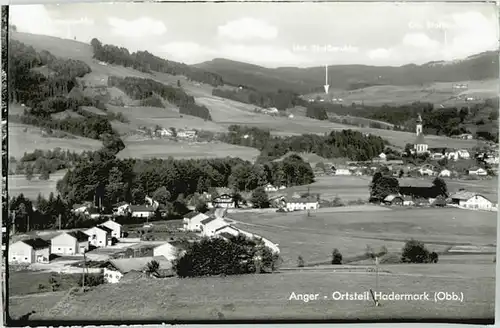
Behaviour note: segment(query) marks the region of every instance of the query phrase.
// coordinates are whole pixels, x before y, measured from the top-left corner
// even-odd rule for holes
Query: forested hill
[[[444,82],[457,82],[471,80],[497,79],[499,76],[498,51],[489,51],[452,62],[431,62],[421,65],[410,64],[398,67],[386,67],[358,65],[332,65],[328,67],[329,87],[347,90],[374,85],[417,85],[425,83]],[[226,84],[237,85],[243,85],[261,90],[274,91],[279,89],[305,93],[322,91],[324,82],[324,67],[299,68],[293,67],[285,67],[272,69],[250,64],[219,58],[191,66],[198,68],[220,75]]]
[[[94,53],[94,58],[101,61],[112,64],[120,65],[133,68],[146,73],[153,71],[175,75],[184,75],[190,80],[217,86],[223,85],[224,83],[220,75],[199,69],[195,67],[191,67],[185,64],[160,58],[146,51],[138,51],[132,54],[125,48],[107,44],[102,44],[98,39],[94,38],[91,43]]]

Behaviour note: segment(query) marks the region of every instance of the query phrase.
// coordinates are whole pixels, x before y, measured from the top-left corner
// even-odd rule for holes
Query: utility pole
[[[59,220],[59,230],[61,230],[61,224],[62,218],[62,214],[59,214],[59,218],[58,216]]]
[[[82,284],[82,291],[86,290],[85,289],[85,278],[86,264],[86,260],[85,251],[84,254],[84,263],[83,267]]]

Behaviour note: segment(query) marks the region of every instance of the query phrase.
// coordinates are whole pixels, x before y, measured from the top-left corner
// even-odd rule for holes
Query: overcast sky
[[[268,67],[289,66],[309,67],[330,64],[354,64],[398,66],[411,63],[420,64],[430,61],[459,59],[488,50],[498,49],[498,19],[495,4],[461,3],[406,3],[241,3],[137,3],[46,5],[26,5],[10,6],[10,21],[22,32],[48,35],[88,42],[95,36],[103,42],[126,47],[131,51],[146,50],[164,58],[191,64],[218,58],[224,58],[256,64]]]

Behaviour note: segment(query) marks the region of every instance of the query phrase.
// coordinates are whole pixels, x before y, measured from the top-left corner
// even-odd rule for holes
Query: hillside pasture
[[[178,142],[166,139],[155,139],[133,140],[133,138],[129,138],[125,140],[126,148],[116,155],[119,158],[132,158],[153,159],[151,158],[165,159],[172,157],[176,159],[191,159],[214,158],[236,157],[253,162],[258,157],[259,153],[256,149],[248,147],[239,146],[216,142],[193,143],[189,142]]]
[[[460,99],[459,96],[478,97],[483,99],[496,96],[498,92],[498,80],[485,80],[483,81],[464,81],[455,83],[468,84],[468,90],[460,92],[452,89],[455,82],[442,82],[430,83],[423,85],[410,85],[406,86],[384,85],[374,86],[353,90],[334,90],[335,98],[341,98],[344,105],[350,105],[354,102],[362,102],[366,105],[381,106],[385,104],[390,105],[403,105],[418,101],[423,102],[428,102],[445,106],[460,106],[465,105],[464,99]],[[323,93],[306,94],[305,98],[314,99],[318,96],[324,99],[328,99],[333,98],[331,94],[327,96]]]
[[[269,129],[276,135],[295,135],[308,133],[321,134],[328,133],[334,130],[351,129],[380,136],[396,146],[403,147],[408,143],[413,143],[415,139],[414,133],[366,128],[360,128],[341,124],[315,120],[304,117],[295,117],[291,120],[287,117],[273,117],[268,115],[254,113],[253,110],[256,106],[237,102],[212,96],[212,87],[208,85],[189,81],[184,77],[158,73],[148,74],[129,68],[107,64],[103,64],[92,58],[93,54],[91,46],[81,42],[46,36],[14,32],[12,32],[11,37],[32,46],[38,50],[47,50],[59,57],[78,59],[87,63],[93,71],[82,78],[90,86],[107,86],[107,77],[111,75],[121,77],[133,76],[143,78],[150,78],[169,85],[175,85],[180,79],[182,87],[189,95],[194,96],[198,103],[207,107],[214,121],[207,124],[200,124],[203,120],[195,118],[176,122],[180,125],[213,131],[225,130],[229,125],[237,124]],[[351,95],[358,100],[371,99],[378,97],[384,99],[398,99],[409,93],[414,94],[415,87],[378,86],[357,90]],[[471,148],[477,145],[479,141],[469,140],[462,140],[436,136],[426,136],[429,147],[440,147],[444,146],[456,148]],[[428,94],[433,86],[423,86],[424,94]],[[347,104],[351,103],[351,99],[339,94]],[[383,88],[389,88],[390,92]]]
[[[57,192],[56,187],[57,181],[63,178],[66,172],[65,170],[62,170],[51,174],[49,180],[39,180],[37,175],[34,175],[33,180],[27,180],[24,175],[8,175],[8,192],[9,196],[16,196],[22,193],[26,197],[30,199],[36,199],[36,198],[40,192],[44,197],[48,197],[52,191],[56,196]]]
[[[9,134],[8,143],[9,156],[14,156],[15,158],[19,158],[23,156],[25,152],[32,152],[36,149],[51,150],[58,147],[64,150],[68,150],[78,152],[99,150],[102,146],[102,142],[93,139],[76,136],[73,138],[59,138],[42,136],[41,128],[39,128],[28,125],[15,123],[9,123],[8,130]]]
[[[390,252],[400,252],[406,240],[413,238],[423,241],[431,251],[443,252],[454,245],[496,245],[496,213],[469,211],[452,208],[437,209],[427,208],[390,208],[367,205],[336,208],[325,208],[311,212],[309,217],[306,212],[278,213],[232,213],[228,216],[238,222],[235,224],[244,230],[266,237],[279,245],[285,266],[297,267],[297,257],[302,255],[306,263],[311,263],[331,260],[331,253],[334,248],[338,248],[345,258],[363,255],[367,244],[374,248],[386,246]]]
[[[339,273],[315,271],[297,271],[267,275],[250,275],[183,279],[141,280],[99,286],[84,294],[72,297],[64,304],[60,304],[49,310],[33,315],[32,320],[134,320],[227,320],[284,319],[363,320],[390,319],[394,320],[409,319],[442,319],[477,318],[494,319],[494,278],[480,278],[464,273],[460,276],[439,275],[439,265],[422,265],[426,270],[427,275],[389,274],[380,276],[378,292],[415,293],[431,292],[431,301],[383,301],[381,307],[374,307],[372,300],[354,301],[336,301],[331,298],[334,291],[363,293],[375,287],[375,275],[363,272],[356,274],[349,272]],[[433,299],[433,291],[444,291],[464,294],[465,302],[441,302],[437,306]],[[292,292],[303,294],[319,294],[318,300],[307,302],[290,299]]]
[[[178,110],[171,108],[145,107],[141,106],[133,107],[131,106],[123,107],[107,105],[108,111],[116,113],[121,113],[130,121],[130,125],[134,130],[141,126],[154,127],[158,125],[164,128],[170,128],[183,129],[188,128],[216,132],[222,132],[227,130],[216,123],[192,116],[179,114]]]

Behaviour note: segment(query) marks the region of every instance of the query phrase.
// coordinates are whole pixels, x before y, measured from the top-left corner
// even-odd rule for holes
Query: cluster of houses
[[[191,141],[195,140],[198,134],[196,130],[187,128],[177,130],[173,128],[166,128],[157,126],[156,128],[150,128],[144,127],[139,130],[143,133],[152,135],[153,137],[164,138],[172,138],[176,137],[178,139],[182,139]]]
[[[227,222],[224,218],[227,212],[227,209],[215,209],[206,213],[202,213],[194,211],[185,215],[183,219],[183,230],[188,231],[197,232],[203,237],[207,237],[211,238],[216,237],[220,237],[225,239],[229,239],[233,236],[243,235],[249,238],[257,238],[262,240],[266,246],[270,248],[273,252],[278,253],[280,252],[278,245],[273,243],[265,238],[245,231]]]
[[[462,190],[460,190],[450,195],[446,198],[437,196],[436,194],[431,192],[428,197],[415,197],[404,192],[397,194],[392,194],[387,196],[383,199],[382,203],[386,205],[407,206],[413,206],[417,205],[422,206],[431,205],[444,207],[445,206],[451,206],[466,209],[490,211],[495,211],[498,209],[496,204],[486,197],[478,193]]]
[[[118,240],[122,235],[122,226],[114,221],[110,220],[102,224],[83,231],[78,230],[72,231],[64,231],[48,239],[37,238],[21,240],[14,243],[9,246],[8,259],[9,263],[49,263],[52,254],[60,256],[67,256],[83,254],[87,252],[91,247],[106,247],[112,244],[114,239]]]

